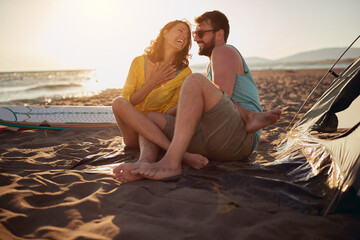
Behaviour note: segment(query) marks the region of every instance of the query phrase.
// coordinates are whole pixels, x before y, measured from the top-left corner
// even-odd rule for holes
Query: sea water
[[[23,72],[0,72],[0,106],[19,105],[25,105],[29,102],[49,102],[53,99],[69,97],[73,97],[88,96],[93,94],[97,91],[88,86],[92,83],[97,82],[96,70],[67,70],[65,71],[45,71]]]
[[[125,76],[121,77],[91,69],[87,70],[68,70],[13,72],[0,72],[0,106],[19,106],[30,105],[36,103],[40,104],[46,102],[51,103],[51,100],[72,97],[91,96],[107,88],[121,88],[125,81]],[[328,69],[332,66],[328,64],[315,65],[269,66],[248,66],[252,70],[277,69],[308,69],[313,68],[324,69]],[[206,73],[207,63],[190,65],[193,72]]]

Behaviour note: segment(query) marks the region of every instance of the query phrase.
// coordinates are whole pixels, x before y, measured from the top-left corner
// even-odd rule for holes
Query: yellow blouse
[[[181,86],[186,77],[192,73],[190,68],[188,67],[177,74],[176,77],[165,83],[164,85],[152,90],[146,97],[145,99],[135,106],[136,109],[145,114],[149,112],[157,112],[164,113],[170,108],[176,105],[178,101]],[[122,92],[122,96],[130,102],[130,96],[139,89],[145,84],[145,55],[143,55],[135,58],[132,63],[125,83]]]

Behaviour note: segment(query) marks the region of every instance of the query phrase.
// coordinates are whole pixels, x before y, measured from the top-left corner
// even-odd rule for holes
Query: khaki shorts
[[[246,133],[245,125],[235,104],[231,100],[225,92],[222,97],[216,105],[211,109],[203,114],[188,147],[188,152],[201,154],[212,159],[223,160],[240,160],[250,155],[253,149],[254,137],[252,133]],[[169,139],[173,138],[175,123],[175,116],[169,115],[165,115],[166,121],[164,132]]]

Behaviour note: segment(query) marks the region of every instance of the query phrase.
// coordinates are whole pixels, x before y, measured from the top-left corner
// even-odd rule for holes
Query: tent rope
[[[360,34],[349,46],[342,54],[338,59],[326,73],[321,79],[310,93],[303,103],[300,108],[295,115],[288,126],[285,132],[287,132],[290,128],[290,127],[293,123],[298,115],[305,105],[306,103],[313,93],[322,82],[327,76],[330,72],[333,76],[337,77],[338,76],[333,70],[334,67],[340,60],[344,55],[352,46],[360,37]]]

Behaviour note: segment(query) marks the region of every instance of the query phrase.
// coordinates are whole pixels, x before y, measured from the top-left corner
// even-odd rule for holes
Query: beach
[[[0,131],[0,239],[181,239],[360,239],[360,212],[345,206],[323,218],[322,213],[329,203],[327,193],[316,189],[324,189],[322,178],[311,179],[307,182],[294,182],[287,173],[298,165],[280,165],[268,168],[266,164],[275,162],[277,149],[292,119],[311,91],[328,70],[325,69],[306,69],[302,70],[257,70],[252,73],[259,90],[261,104],[264,110],[281,109],[283,113],[281,119],[274,125],[263,129],[262,137],[268,139],[268,143],[260,143],[255,152],[242,161],[225,162],[212,160],[204,169],[197,170],[184,165],[182,175],[161,181],[141,180],[137,182],[123,184],[114,180],[110,170],[118,164],[136,161],[140,151],[124,147],[119,129],[114,128],[102,129],[71,129],[59,131],[41,130]],[[78,106],[111,105],[112,100],[121,94],[121,89],[107,89],[96,95],[86,97],[58,99],[41,103],[33,102],[37,105],[74,105]],[[329,75],[308,100],[296,120],[303,115],[321,95],[334,78]],[[340,73],[340,69],[334,71]]]

